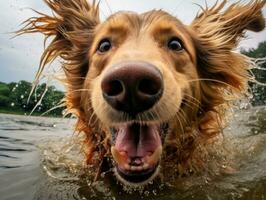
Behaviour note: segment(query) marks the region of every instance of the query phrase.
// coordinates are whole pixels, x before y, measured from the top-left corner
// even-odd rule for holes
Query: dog
[[[110,161],[116,178],[125,185],[134,186],[145,185],[159,175],[187,175],[205,169],[208,155],[208,148],[219,136],[224,126],[224,119],[226,111],[230,106],[233,100],[247,93],[248,81],[253,77],[249,71],[252,63],[251,59],[234,51],[247,30],[255,32],[263,31],[265,23],[261,10],[265,4],[266,0],[254,0],[247,3],[239,2],[230,4],[225,0],[210,7],[202,8],[190,25],[185,25],[175,17],[163,10],[154,10],[140,14],[126,11],[117,12],[101,23],[99,16],[99,4],[94,1],[90,4],[85,0],[44,0],[53,12],[54,16],[38,13],[40,16],[27,19],[25,26],[17,34],[32,33],[42,33],[47,38],[53,38],[42,54],[41,63],[36,78],[40,78],[43,70],[47,64],[59,57],[63,61],[62,65],[66,78],[67,90],[65,100],[68,112],[73,113],[77,118],[76,131],[85,134],[85,140],[83,146],[87,163],[99,169],[97,174],[101,173],[106,159]]]

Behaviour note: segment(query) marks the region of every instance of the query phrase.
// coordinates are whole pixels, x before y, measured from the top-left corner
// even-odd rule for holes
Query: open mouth
[[[151,124],[145,125],[138,123],[126,123],[111,129],[112,135],[112,143],[111,152],[115,162],[115,173],[118,179],[125,184],[130,185],[135,185],[133,184],[141,185],[146,184],[157,176],[159,169],[159,164],[162,152],[162,142],[165,134],[168,128],[168,124]]]

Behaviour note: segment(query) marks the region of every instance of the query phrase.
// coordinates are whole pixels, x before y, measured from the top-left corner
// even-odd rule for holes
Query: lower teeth
[[[159,146],[151,156],[147,156],[145,159],[145,162],[140,166],[129,165],[127,161],[129,160],[125,157],[127,156],[122,154],[124,153],[120,153],[113,145],[111,148],[111,151],[115,161],[116,161],[119,166],[123,166],[125,170],[132,171],[141,171],[149,169],[149,167],[155,165],[156,163],[160,158],[160,156],[162,152],[162,146]]]

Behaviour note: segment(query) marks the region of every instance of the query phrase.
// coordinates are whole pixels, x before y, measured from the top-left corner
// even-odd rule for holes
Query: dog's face
[[[91,6],[86,0],[44,0],[56,15],[50,16],[44,14],[40,17],[28,19],[25,27],[17,34],[39,32],[48,37],[53,36],[54,38],[44,51],[37,76],[38,80],[45,65],[59,56],[64,60],[63,68],[66,75],[67,90],[66,103],[69,112],[76,114],[78,120],[76,130],[86,134],[85,147],[88,162],[100,164],[104,156],[110,155],[114,162],[115,173],[119,180],[128,185],[139,185],[147,183],[158,174],[162,153],[170,158],[170,163],[179,174],[186,166],[189,172],[193,167],[197,169],[202,162],[200,149],[209,142],[212,137],[219,135],[222,118],[229,99],[245,92],[250,75],[248,71],[252,62],[246,57],[232,50],[238,45],[238,41],[243,37],[246,30],[258,32],[264,29],[265,21],[260,10],[265,5],[266,0],[256,0],[246,4],[236,3],[225,9],[226,0],[202,11],[188,27],[184,25],[177,19],[164,11],[152,11],[142,14],[127,12],[119,12],[111,16],[104,22],[100,22],[98,5],[94,2]]]
[[[115,171],[120,180],[129,183],[141,183],[151,179],[157,173],[161,156],[164,137],[168,131],[177,123],[176,119],[179,115],[183,99],[187,96],[192,96],[195,81],[198,77],[196,66],[196,57],[192,39],[186,27],[174,17],[162,11],[152,11],[139,15],[134,13],[120,12],[111,16],[108,20],[97,27],[91,49],[88,55],[90,62],[89,69],[84,86],[89,92],[83,94],[82,99],[85,112],[89,118],[93,109],[102,129],[112,137],[111,151],[115,163]],[[175,123],[169,123],[173,119]]]

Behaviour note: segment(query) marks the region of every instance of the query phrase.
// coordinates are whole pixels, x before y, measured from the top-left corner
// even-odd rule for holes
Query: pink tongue
[[[118,131],[118,135],[116,139],[115,146],[116,149],[120,152],[124,152],[128,155],[127,156],[132,158],[137,157],[141,157],[141,158],[152,154],[161,144],[161,140],[160,136],[158,132],[158,127],[154,125],[146,125],[142,126],[138,124],[132,124],[130,125],[125,125],[121,127]]]

